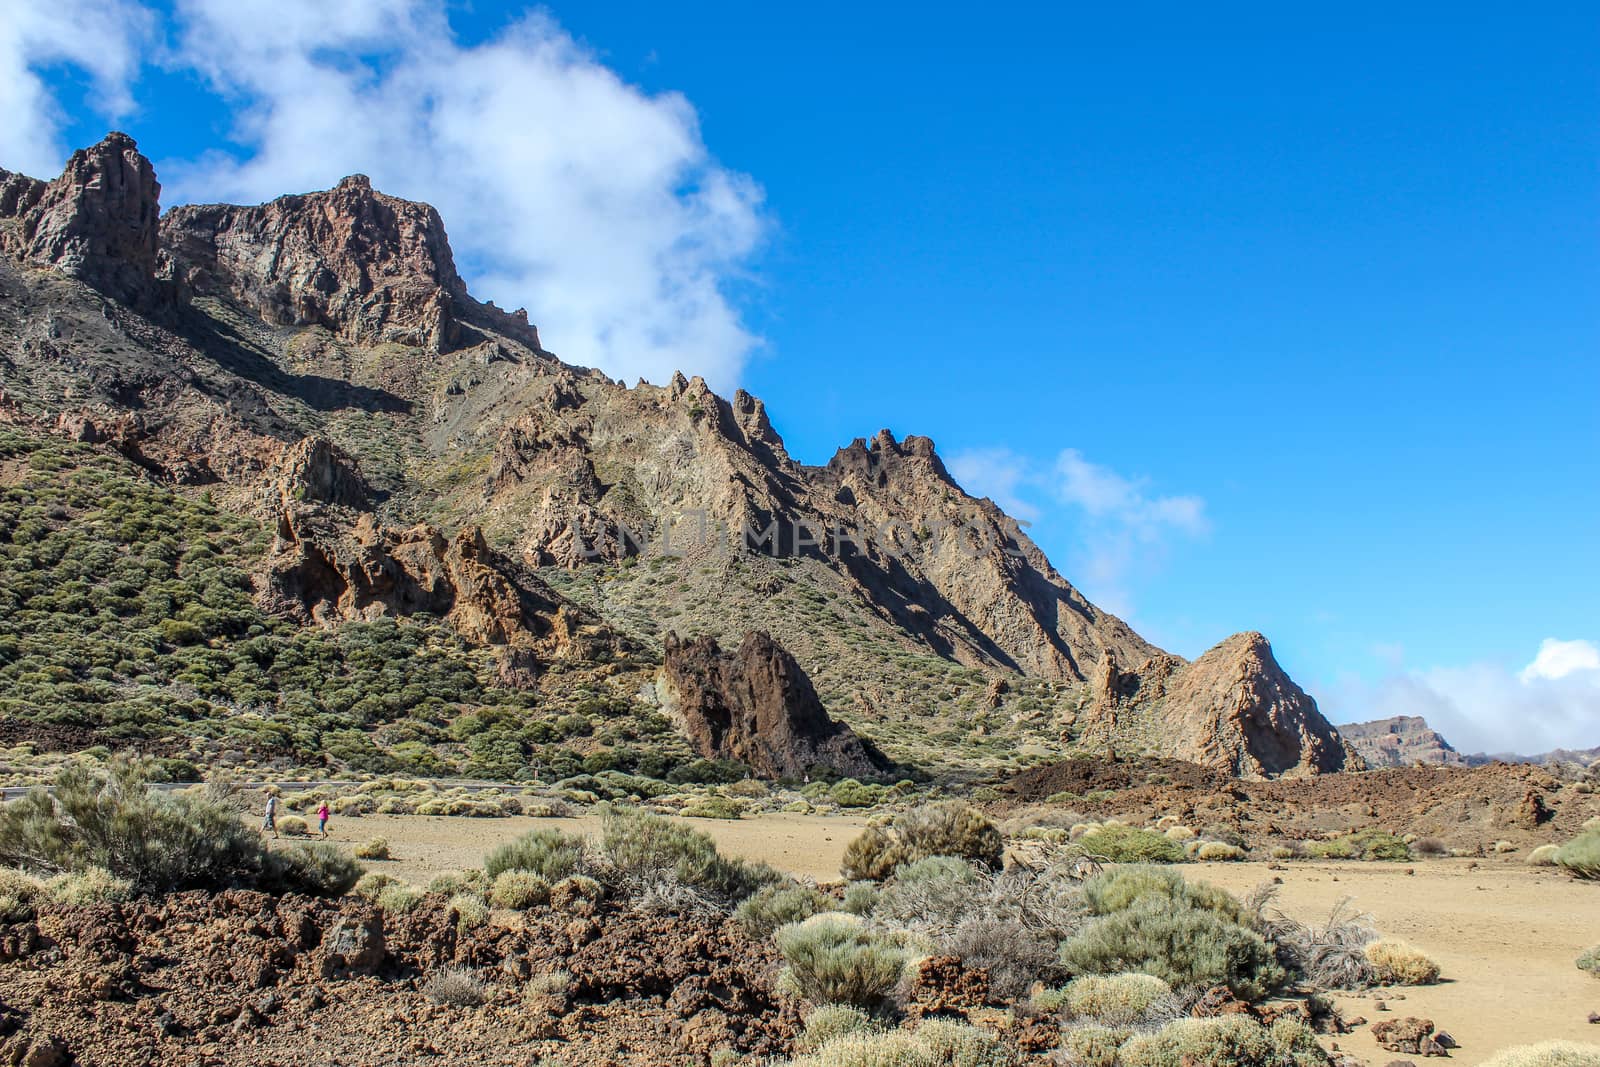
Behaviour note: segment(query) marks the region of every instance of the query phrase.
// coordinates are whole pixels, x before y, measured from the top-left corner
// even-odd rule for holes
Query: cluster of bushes
[[[936,856],[961,858],[991,869],[1000,867],[1004,849],[1003,838],[998,828],[979,811],[960,801],[947,801],[914,808],[899,815],[889,825],[871,824],[847,846],[842,866],[845,876],[853,880],[883,881],[901,865]]]
[[[0,865],[42,875],[83,875],[96,870],[126,882],[133,892],[152,893],[194,888],[251,887],[339,896],[350,889],[361,875],[361,866],[331,847],[304,844],[271,851],[215,789],[169,793],[153,790],[141,763],[126,759],[114,761],[106,774],[95,774],[77,765],[62,770],[52,790],[40,788],[0,808]]]
[[[1412,859],[1412,848],[1404,839],[1386,831],[1373,828],[1367,828],[1323,840],[1304,841],[1302,848],[1305,854],[1318,859],[1353,859],[1367,861],[1383,861],[1404,862]]]

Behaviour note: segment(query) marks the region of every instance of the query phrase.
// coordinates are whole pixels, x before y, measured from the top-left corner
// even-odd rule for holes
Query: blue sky
[[[794,454],[809,463],[880,427],[932,436],[965,483],[1023,513],[1062,572],[1159,643],[1191,656],[1238,629],[1259,629],[1335,720],[1422,712],[1467,749],[1600,745],[1600,564],[1600,240],[1600,18],[1587,5],[1342,7],[1337,15],[1272,6],[1147,5],[1134,8],[807,5],[802,14],[762,5],[589,3],[530,14],[522,5],[185,0],[181,5],[23,1],[13,27],[0,30],[0,104],[26,120],[0,138],[0,166],[41,171],[116,124],[156,159],[169,199],[262,199],[365,170],[385,190],[438,203],[477,291],[531,311],[549,348],[624,376],[662,380],[673,365],[761,395]]]

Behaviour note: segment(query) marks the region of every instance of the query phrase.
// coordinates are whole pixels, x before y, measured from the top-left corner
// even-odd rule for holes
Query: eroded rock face
[[[137,307],[149,307],[158,293],[155,272],[159,241],[159,187],[151,162],[138,152],[136,142],[125,134],[113,132],[97,145],[73,153],[62,175],[47,183],[0,170],[0,218],[16,220],[0,229],[0,246],[18,259],[51,267],[83,281],[113,299]]]
[[[193,295],[227,297],[250,308],[268,322],[284,325],[320,325],[355,344],[391,343],[447,351],[482,340],[466,325],[473,319],[491,317],[499,330],[516,333],[537,349],[539,340],[524,311],[507,314],[472,300],[457,272],[442,220],[432,207],[374,192],[367,177],[354,174],[329,191],[283,197],[261,206],[201,205],[175,208],[161,223],[165,272]]]
[[[1293,776],[1362,768],[1359,756],[1348,750],[1335,728],[1322,716],[1314,700],[1290,679],[1274,659],[1269,642],[1259,633],[1248,632],[1232,636],[1191,663],[1163,654],[1125,672],[1107,660],[1095,680],[1093,704],[1086,715],[1085,737],[1110,736],[1131,724],[1146,731],[1148,744],[1161,754],[1211,767],[1237,777]]]
[[[295,501],[314,502],[360,508],[370,503],[370,489],[351,458],[336,445],[322,437],[308,437],[286,449],[275,466],[271,481],[272,490],[285,505]]]
[[[1393,718],[1339,726],[1340,734],[1363,758],[1370,767],[1402,767],[1422,763],[1456,766],[1465,765],[1467,761],[1446,739],[1430,727],[1426,720],[1419,716],[1398,716]]]
[[[748,632],[736,653],[725,653],[711,637],[683,641],[669,633],[657,688],[670,712],[679,718],[695,749],[705,758],[738,760],[762,778],[798,778],[824,769],[855,777],[880,776],[890,765],[876,750],[846,726],[830,719],[810,682],[792,656],[763,631]]]
[[[263,600],[268,609],[324,624],[428,613],[447,621],[468,641],[498,649],[503,683],[518,685],[532,684],[539,661],[551,659],[607,660],[619,650],[618,641],[606,628],[488,547],[478,528],[463,529],[452,539],[425,523],[404,530],[379,526],[366,514],[347,533],[337,519],[315,509],[290,509],[278,514],[278,540],[269,561]]]

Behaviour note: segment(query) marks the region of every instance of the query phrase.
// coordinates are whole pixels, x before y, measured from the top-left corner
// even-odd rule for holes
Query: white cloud
[[[1203,499],[1192,495],[1179,496],[1151,494],[1148,479],[1127,477],[1108,467],[1091,462],[1077,449],[1065,449],[1047,466],[1002,448],[974,450],[954,455],[947,466],[967,491],[987,496],[1016,517],[1039,523],[1052,513],[1073,527],[1077,542],[1069,558],[1056,561],[1063,572],[1100,606],[1123,616],[1132,612],[1131,580],[1161,563],[1173,539],[1203,536],[1210,528]]]
[[[0,115],[0,166],[47,180],[60,172],[67,153],[59,135],[64,117],[38,70],[58,63],[73,67],[90,76],[98,115],[115,122],[133,110],[130,84],[138,69],[140,48],[147,40],[154,21],[145,9],[124,0],[53,0],[47,3],[7,0],[0,4]]]
[[[727,293],[768,231],[756,182],[715,163],[702,140],[694,108],[679,93],[650,94],[628,84],[544,14],[526,14],[483,43],[462,44],[450,29],[444,0],[178,0],[158,61],[178,71],[195,70],[232,108],[239,153],[217,152],[189,161],[158,160],[166,201],[263,201],[283,194],[328,188],[348,173],[366,173],[380,191],[435,204],[446,222],[460,269],[477,297],[528,309],[546,345],[569,362],[600,367],[617,378],[665,381],[675,369],[702,374],[719,389],[732,387],[755,344]],[[124,96],[138,35],[120,31],[88,0],[67,0],[50,15],[28,15],[22,28],[0,29],[0,72],[11,95],[7,112],[31,117],[0,149],[18,160],[48,156],[51,104],[31,66],[62,56],[104,80],[108,99]],[[130,25],[148,15],[124,0],[123,15]]]
[[[1600,745],[1600,653],[1594,642],[1545,639],[1533,661],[1519,673],[1491,663],[1417,669],[1396,673],[1373,685],[1349,680],[1335,686],[1325,701],[1335,721],[1363,721],[1399,715],[1419,715],[1462,752],[1537,754],[1557,748],[1591,748]]]
[[[1538,679],[1559,680],[1581,672],[1600,672],[1600,648],[1592,642],[1581,640],[1564,641],[1548,637],[1542,642],[1535,659],[1522,670],[1518,677],[1523,683],[1531,683]]]

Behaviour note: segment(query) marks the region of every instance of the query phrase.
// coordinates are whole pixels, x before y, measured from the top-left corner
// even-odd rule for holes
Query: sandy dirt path
[[[1504,1047],[1555,1038],[1600,1042],[1600,1026],[1587,1023],[1589,1012],[1600,1011],[1600,982],[1574,967],[1575,958],[1600,941],[1600,885],[1575,881],[1550,869],[1530,868],[1513,858],[1470,868],[1468,860],[1437,860],[1410,864],[1286,864],[1287,870],[1270,872],[1264,864],[1216,864],[1185,867],[1186,873],[1241,894],[1271,876],[1283,879],[1278,900],[1283,912],[1308,923],[1323,920],[1335,903],[1346,896],[1371,915],[1382,934],[1408,940],[1441,963],[1444,982],[1383,996],[1391,1011],[1375,1011],[1375,997],[1337,997],[1345,1016],[1365,1016],[1370,1022],[1407,1015],[1430,1019],[1461,1043],[1450,1062],[1476,1065]],[[1391,1062],[1397,1055],[1380,1050],[1365,1026],[1357,1033],[1336,1038],[1342,1048],[1376,1065]]]
[[[393,860],[368,866],[421,885],[440,872],[480,866],[487,851],[540,826],[597,836],[600,831],[599,817],[551,818],[514,817],[494,818],[368,815],[336,817],[329,823],[332,840],[349,846],[380,835],[390,841]],[[838,880],[844,849],[866,823],[861,817],[775,814],[741,820],[687,819],[682,820],[710,834],[725,854],[764,861],[789,874],[824,881]]]
[[[1412,864],[1292,863],[1277,872],[1260,863],[1188,865],[1182,869],[1189,878],[1207,880],[1239,894],[1274,876],[1283,879],[1278,901],[1283,911],[1306,922],[1322,921],[1336,902],[1346,896],[1372,915],[1382,934],[1409,940],[1441,963],[1446,981],[1437,986],[1407,989],[1384,997],[1392,1011],[1376,1012],[1373,996],[1338,997],[1342,1012],[1370,1020],[1413,1015],[1431,1019],[1461,1042],[1451,1062],[1475,1065],[1504,1047],[1555,1037],[1600,1042],[1600,1026],[1587,1023],[1590,1011],[1600,1011],[1600,982],[1574,967],[1575,957],[1600,941],[1600,884],[1578,882],[1550,869],[1528,868],[1514,856],[1469,866],[1468,860],[1430,860]],[[438,872],[480,865],[486,851],[535,827],[552,826],[588,834],[598,833],[599,819],[467,818],[377,815],[334,819],[334,840],[348,845],[379,835],[391,841],[394,860],[368,866],[423,885]],[[836,881],[844,848],[865,823],[860,817],[777,814],[739,820],[685,820],[711,834],[725,853],[771,864],[796,876]],[[1379,1066],[1397,1057],[1378,1048],[1366,1028],[1336,1040],[1343,1049]]]

